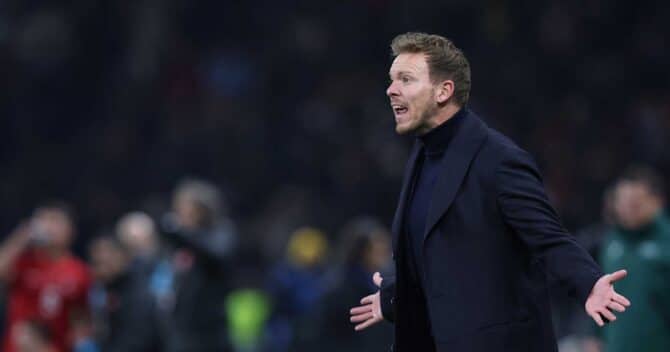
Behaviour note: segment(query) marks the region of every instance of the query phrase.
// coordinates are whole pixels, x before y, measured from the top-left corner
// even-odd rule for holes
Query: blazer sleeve
[[[543,262],[548,273],[562,284],[567,286],[571,294],[584,304],[596,281],[604,274],[586,250],[580,247],[562,225],[556,212],[550,204],[545,192],[540,173],[531,156],[525,151],[518,149],[506,150],[496,172],[497,204],[505,222],[529,249],[534,259],[538,259]]]
[[[381,287],[379,291],[380,293],[380,301],[382,312],[384,319],[390,322],[395,322],[395,294],[396,282],[395,273],[393,269],[392,269],[382,275],[383,278]]]

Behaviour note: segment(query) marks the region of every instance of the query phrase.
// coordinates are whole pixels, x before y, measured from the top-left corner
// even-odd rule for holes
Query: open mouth
[[[408,110],[408,108],[406,106],[395,104],[392,105],[393,110],[396,115],[401,115],[407,112]]]

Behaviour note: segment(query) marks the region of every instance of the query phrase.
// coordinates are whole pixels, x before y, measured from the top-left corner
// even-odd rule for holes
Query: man
[[[131,257],[130,250],[123,245],[117,237],[110,236],[95,238],[90,247],[90,259],[92,268],[97,284],[91,292],[92,307],[97,325],[96,336],[101,352],[149,352],[158,350],[158,345],[156,323],[155,306],[144,276],[131,270]]]
[[[200,180],[188,180],[179,184],[174,192],[173,201],[173,213],[166,217],[163,236],[174,248],[172,259],[172,268],[174,275],[171,294],[174,299],[171,307],[166,304],[163,308],[167,314],[165,344],[168,352],[203,351],[227,351],[231,350],[227,335],[224,299],[230,290],[230,283],[237,240],[233,223],[224,216],[222,197],[217,187],[208,182]]]
[[[158,294],[163,288],[164,281],[162,275],[166,264],[161,261],[160,253],[159,240],[154,221],[148,214],[137,211],[125,214],[117,223],[116,228],[116,236],[121,243],[128,251],[131,261],[129,270],[138,275],[142,276],[152,291]]]
[[[413,134],[418,137],[410,156],[392,229],[395,275],[386,278],[381,291],[361,299],[362,305],[351,310],[351,320],[361,330],[386,318],[395,323],[395,351],[437,351],[461,352],[483,351],[538,352],[557,351],[552,330],[547,283],[550,277],[566,284],[585,307],[587,313],[600,325],[616,319],[611,310],[623,311],[630,302],[613,290],[613,282],[625,277],[624,270],[605,276],[585,250],[580,248],[561,225],[555,212],[549,204],[537,168],[529,155],[504,136],[486,126],[467,106],[470,88],[470,67],[462,52],[444,37],[419,33],[408,33],[396,37],[391,45],[395,58],[390,70],[390,85],[387,90],[399,134]],[[376,273],[373,280],[379,287],[383,279]]]
[[[39,322],[47,327],[57,350],[66,352],[72,345],[70,338],[72,317],[87,310],[87,293],[90,281],[85,263],[73,256],[70,247],[74,233],[74,223],[69,207],[59,202],[53,202],[41,206],[36,209],[30,222],[19,226],[0,247],[0,278],[8,285],[8,326],[3,345],[3,351],[10,352],[16,351],[17,345],[12,336],[19,336],[12,331],[20,328],[20,324],[27,320]]]
[[[650,169],[637,167],[630,169],[622,175],[615,185],[614,204],[616,227],[608,234],[601,257],[603,268],[609,270],[616,267],[625,266],[635,273],[630,280],[621,283],[620,289],[625,290],[635,302],[627,314],[616,323],[603,330],[604,340],[608,352],[633,351],[655,352],[670,351],[670,282],[670,218],[663,212],[664,202],[664,188],[660,177]]]

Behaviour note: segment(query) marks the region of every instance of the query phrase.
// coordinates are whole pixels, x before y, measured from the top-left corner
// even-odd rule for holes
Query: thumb
[[[627,276],[627,271],[625,270],[619,270],[615,272],[611,274],[610,274],[608,278],[610,282],[614,282],[622,279]]]
[[[374,284],[378,287],[382,287],[381,286],[383,279],[380,273],[379,272],[375,272],[373,275],[373,280]]]

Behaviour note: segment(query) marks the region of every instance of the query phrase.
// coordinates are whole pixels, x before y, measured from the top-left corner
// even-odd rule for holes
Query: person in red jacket
[[[14,330],[19,328],[27,321],[37,321],[46,326],[57,351],[69,351],[72,344],[70,337],[71,318],[84,313],[87,308],[87,294],[91,279],[86,264],[71,253],[70,247],[75,232],[72,213],[65,204],[53,202],[38,207],[29,221],[18,226],[0,248],[0,278],[4,281],[7,288],[7,328],[4,334],[2,350],[6,352],[17,352]]]

